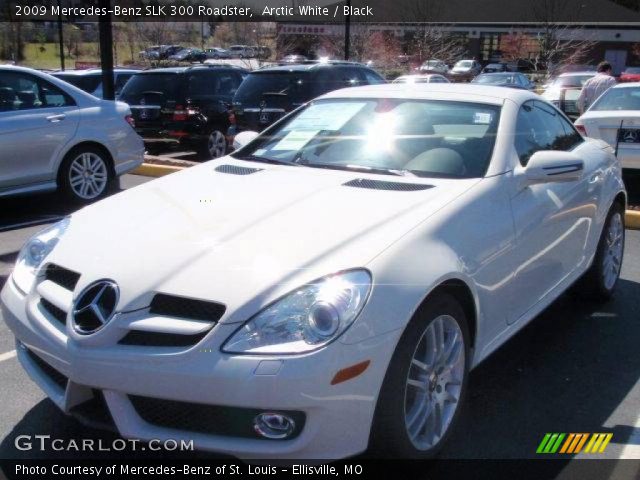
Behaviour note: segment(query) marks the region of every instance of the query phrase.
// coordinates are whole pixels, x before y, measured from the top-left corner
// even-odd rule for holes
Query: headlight
[[[371,287],[371,275],[365,270],[352,270],[326,277],[295,290],[269,306],[256,315],[231,336],[221,350],[228,353],[275,354],[295,354],[307,352],[318,348],[337,338],[353,323],[365,304]]]
[[[69,218],[66,218],[61,221],[48,227],[29,239],[20,252],[18,256],[12,276],[13,280],[16,285],[23,293],[27,294],[31,288],[35,279],[35,275],[38,268],[46,257],[53,249],[66,229],[69,223]]]

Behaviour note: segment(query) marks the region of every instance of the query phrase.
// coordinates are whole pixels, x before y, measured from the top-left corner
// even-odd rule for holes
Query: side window
[[[27,73],[19,72],[4,71],[0,73],[0,111],[29,110],[42,108],[59,107],[71,105],[75,105],[73,99],[60,89],[52,84]]]
[[[568,124],[561,114],[552,107],[540,101],[529,101],[522,105],[518,114],[516,125],[515,147],[522,165],[525,166],[533,153],[543,150],[559,150],[568,151],[574,148],[582,139],[572,126]]]
[[[341,67],[339,76],[342,81],[342,87],[358,86],[364,84],[365,82],[364,76],[362,76],[360,70],[355,68],[349,67]]]
[[[314,75],[312,80],[315,92],[316,92],[315,96],[344,87],[344,85],[341,81],[343,72],[334,68],[327,68],[319,71]]]
[[[134,74],[118,74],[116,78],[114,89],[115,89],[116,94],[119,94],[122,90],[127,82],[131,77]]]
[[[0,72],[0,110],[4,111],[9,110],[27,110],[39,108],[43,105],[40,96],[40,91],[35,77],[21,72]]]
[[[367,69],[363,69],[362,72],[364,75],[366,82],[367,83],[372,85],[385,83],[384,79],[376,73],[372,71]]]
[[[47,108],[70,106],[76,105],[71,97],[54,85],[42,80],[39,80],[42,103],[42,107]]]

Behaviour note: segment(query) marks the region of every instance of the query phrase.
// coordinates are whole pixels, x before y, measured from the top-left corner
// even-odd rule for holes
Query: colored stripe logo
[[[546,433],[543,438],[536,451],[539,454],[577,454],[581,452],[588,453],[603,453],[611,440],[613,435],[612,433]]]

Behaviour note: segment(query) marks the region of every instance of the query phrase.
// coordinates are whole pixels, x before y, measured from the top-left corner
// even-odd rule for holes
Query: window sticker
[[[488,112],[475,112],[474,117],[474,123],[477,124],[484,124],[486,125],[491,123],[492,118],[492,114]]]
[[[303,147],[321,131],[319,130],[295,130],[291,131],[275,145],[270,149],[274,151],[278,150],[295,151],[299,150]]]
[[[298,131],[305,130],[320,131],[324,130],[335,131],[340,129],[367,104],[363,102],[356,103],[336,102],[337,103],[317,104],[309,107],[296,117],[284,130],[291,130]]]

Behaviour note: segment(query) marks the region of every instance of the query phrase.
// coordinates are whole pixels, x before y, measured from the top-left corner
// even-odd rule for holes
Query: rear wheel
[[[616,202],[612,207],[607,217],[592,265],[579,284],[581,291],[587,294],[589,298],[599,301],[605,301],[612,297],[619,278],[624,254],[625,231],[624,220],[624,208]]]
[[[225,136],[220,130],[213,130],[202,143],[199,148],[199,154],[201,158],[208,160],[218,158],[226,154],[227,145]]]
[[[457,418],[465,395],[469,358],[469,338],[467,324],[463,309],[453,297],[447,294],[440,294],[418,312],[405,331],[397,347],[386,374],[377,405],[371,441],[372,452],[378,455],[405,458],[431,458],[437,453],[450,433]]]
[[[111,187],[113,182],[109,164],[110,160],[107,154],[102,149],[91,146],[81,146],[70,151],[63,161],[59,173],[59,183],[62,193],[73,201],[79,203],[90,203],[105,195]]]

